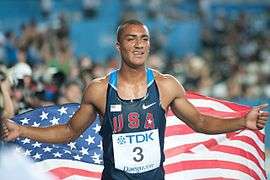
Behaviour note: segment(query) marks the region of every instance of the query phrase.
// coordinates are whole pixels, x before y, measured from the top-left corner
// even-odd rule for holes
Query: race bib
[[[112,135],[114,155],[115,164],[115,168],[124,171],[128,173],[140,173],[152,170],[160,166],[160,162],[161,158],[160,149],[159,137],[158,128],[153,130],[146,131],[140,132],[130,133],[114,134]]]

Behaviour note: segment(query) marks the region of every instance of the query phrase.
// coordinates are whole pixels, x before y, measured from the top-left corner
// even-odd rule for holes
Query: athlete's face
[[[119,38],[119,42],[117,42],[117,47],[121,55],[123,61],[128,65],[134,67],[140,66],[144,65],[149,53],[150,43],[149,30],[145,27],[147,26],[140,25],[129,25],[125,26]]]

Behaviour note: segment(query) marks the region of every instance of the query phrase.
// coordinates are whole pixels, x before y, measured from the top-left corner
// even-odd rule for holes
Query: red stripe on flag
[[[233,162],[224,161],[216,160],[192,160],[188,161],[183,161],[176,163],[174,163],[167,165],[164,167],[166,174],[174,173],[175,172],[188,170],[197,169],[208,169],[215,168],[228,169],[240,171],[247,174],[251,176],[255,179],[260,179],[260,178],[256,172],[252,169],[251,169],[246,166],[245,165]]]
[[[169,158],[180,154],[183,153],[191,152],[190,149],[191,149],[199,144],[200,143],[195,143],[191,144],[188,144],[179,146],[172,148],[167,149],[165,150],[165,154],[166,158]]]
[[[58,167],[60,168],[56,168],[49,171],[51,173],[60,179],[63,179],[71,176],[76,175],[87,177],[97,178],[101,178],[101,173],[97,172],[84,170],[82,169],[66,167]]]
[[[200,178],[200,180],[228,180],[228,178],[220,177],[214,177],[210,178]],[[229,180],[240,180],[238,179],[230,178]]]
[[[191,149],[201,144],[210,149],[212,147],[216,145],[217,145],[217,141],[214,139],[208,139],[210,140],[195,143],[183,145],[172,148],[165,150],[166,159],[167,158],[168,158],[178,154],[183,153],[191,152]]]
[[[265,159],[265,154],[264,152],[252,138],[245,136],[235,136],[237,137],[233,137],[229,140],[237,140],[242,141],[249,144],[254,147],[259,155],[262,159]]]
[[[176,135],[183,135],[190,134],[194,133],[194,129],[193,131],[191,128],[184,124],[180,125],[175,125],[166,127],[165,134],[166,137]]]
[[[239,118],[245,116],[249,111],[250,110],[242,111],[228,112],[215,110],[215,109],[204,107],[196,107],[196,108],[201,114],[210,116],[226,118]],[[166,115],[169,116],[175,116],[173,112],[170,110],[169,110]]]
[[[217,99],[210,97],[198,94],[194,92],[188,91],[186,94],[186,98],[189,99],[206,99],[211,100],[222,103],[223,104],[236,111],[241,111],[245,112],[245,111],[247,112],[251,110],[251,107],[249,106],[244,105],[224,100]]]
[[[202,107],[196,107],[199,111],[200,113],[205,115],[217,117],[230,118],[238,118],[242,117],[248,113],[248,111],[242,111],[244,112],[239,111],[231,112],[218,111],[214,109],[210,108]]]
[[[260,168],[262,173],[263,173],[265,177],[266,176],[266,172],[264,171],[264,167],[262,167],[257,158],[251,153],[240,148],[232,147],[223,145],[220,145],[216,146],[212,148],[211,147],[211,151],[215,151],[227,153],[241,156],[244,158],[248,158],[248,160],[252,161]]]

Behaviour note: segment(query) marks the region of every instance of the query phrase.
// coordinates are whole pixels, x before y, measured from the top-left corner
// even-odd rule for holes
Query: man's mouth
[[[140,56],[144,54],[144,52],[142,51],[133,51],[133,54],[137,56]]]

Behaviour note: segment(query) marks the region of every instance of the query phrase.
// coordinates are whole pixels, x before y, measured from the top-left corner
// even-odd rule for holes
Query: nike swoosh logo
[[[148,105],[143,104],[142,107],[142,109],[145,109],[143,110],[147,109],[157,103],[155,102],[153,103],[152,103]]]

